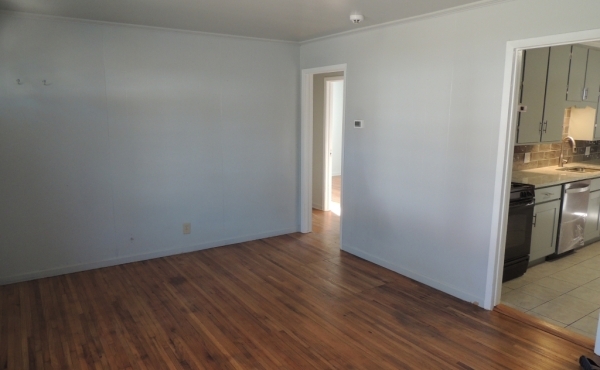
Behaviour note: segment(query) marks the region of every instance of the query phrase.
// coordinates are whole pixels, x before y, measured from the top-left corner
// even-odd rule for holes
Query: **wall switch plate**
[[[354,127],[357,128],[364,128],[364,120],[355,120],[354,123]]]
[[[585,155],[587,156],[591,155],[590,154],[591,147],[587,146],[585,149]]]
[[[524,156],[524,163],[530,163],[531,159],[531,153],[525,153]]]
[[[183,226],[183,234],[190,234],[191,232],[191,224],[189,223],[184,223]]]

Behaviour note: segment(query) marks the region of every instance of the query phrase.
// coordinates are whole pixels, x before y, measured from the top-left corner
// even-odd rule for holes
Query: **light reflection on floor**
[[[330,201],[330,211],[339,216],[341,215],[341,208],[340,203],[337,203],[332,201],[331,203]]]

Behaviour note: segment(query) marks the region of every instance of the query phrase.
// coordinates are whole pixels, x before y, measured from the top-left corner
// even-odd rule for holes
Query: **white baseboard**
[[[134,255],[118,257],[105,260],[61,267],[5,277],[0,277],[0,286],[15,283],[83,271],[141,261],[197,251],[260,239],[298,232],[297,228],[292,229],[286,229],[257,234],[243,236],[239,237],[208,242],[199,245],[176,248]]]
[[[318,204],[314,203],[312,204],[312,208],[323,211],[324,209],[323,205],[322,204]]]
[[[462,291],[456,288],[429,278],[409,270],[384,259],[379,258],[361,250],[347,246],[343,246],[342,250],[349,253],[366,260],[386,268],[393,271],[448,294],[470,303],[477,302],[482,308],[483,297],[477,297],[471,294]]]

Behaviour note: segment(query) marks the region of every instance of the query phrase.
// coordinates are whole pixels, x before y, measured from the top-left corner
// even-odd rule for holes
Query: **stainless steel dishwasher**
[[[583,245],[584,239],[584,230],[587,213],[591,180],[583,180],[563,185],[563,192],[562,207],[559,231],[559,238],[557,247],[556,256],[559,256],[574,249],[576,246]]]

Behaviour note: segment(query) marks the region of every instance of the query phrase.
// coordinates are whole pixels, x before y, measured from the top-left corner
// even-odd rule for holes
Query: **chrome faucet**
[[[558,167],[563,167],[566,162],[567,164],[568,160],[562,159],[564,158],[563,145],[566,142],[570,142],[572,146],[573,152],[574,153],[576,146],[575,140],[570,136],[566,136],[561,142],[561,150],[560,154]]]

